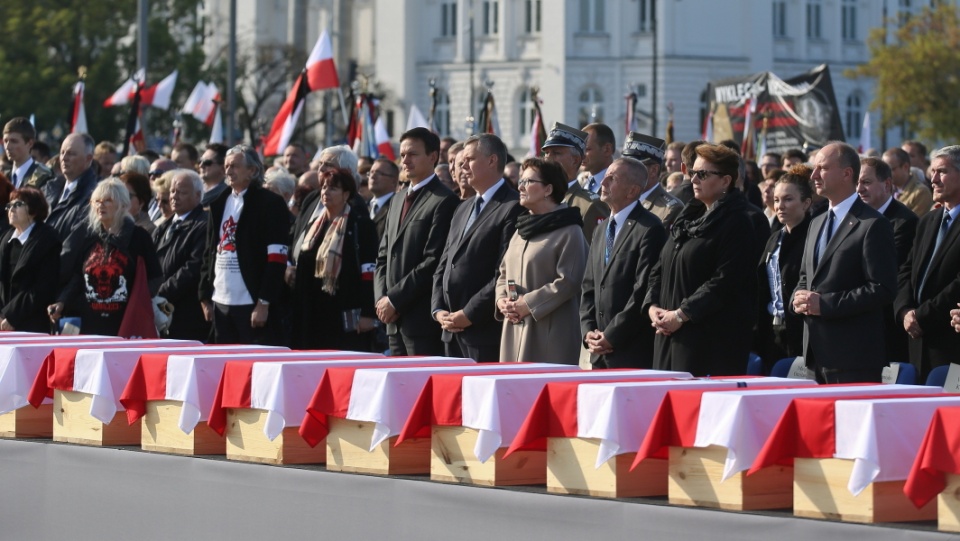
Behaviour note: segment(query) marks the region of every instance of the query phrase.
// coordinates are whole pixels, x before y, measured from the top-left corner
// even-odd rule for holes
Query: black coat
[[[643,307],[651,271],[658,261],[667,237],[666,231],[660,219],[638,204],[631,212],[624,224],[617,224],[620,229],[608,262],[605,262],[606,243],[605,238],[609,219],[599,224],[594,233],[583,281],[580,311],[581,337],[594,330],[600,330],[611,344],[614,352],[601,356],[591,356],[591,363],[612,368],[649,368],[653,366],[654,341],[655,334],[648,316]]]
[[[768,368],[781,358],[801,356],[803,341],[803,319],[787,307],[791,297],[798,283],[806,237],[811,219],[807,214],[802,222],[787,233],[785,228],[773,231],[767,241],[757,269],[758,297],[758,317],[755,350],[761,357]],[[776,248],[782,231],[783,237],[778,260],[781,280],[781,293],[784,304],[784,322],[785,330],[779,335],[774,334],[772,326],[772,317],[767,309],[772,300],[767,268],[767,264]]]
[[[497,277],[503,256],[515,231],[517,217],[526,210],[519,205],[519,194],[508,182],[504,183],[483,207],[480,214],[464,235],[464,229],[474,207],[475,198],[468,199],[458,206],[454,214],[450,231],[433,282],[431,311],[442,310],[452,312],[462,310],[472,324],[457,335],[457,340],[474,347],[487,346],[500,347],[503,324],[496,320],[495,290]],[[454,335],[445,331],[442,336],[445,342],[452,340]]]
[[[644,303],[644,313],[653,304],[669,310],[680,308],[690,319],[670,336],[656,335],[653,368],[688,371],[697,376],[738,374],[743,372],[747,361],[756,311],[756,262],[759,256],[756,248],[755,229],[746,212],[747,203],[741,191],[733,190],[726,194],[708,215],[702,202],[694,200],[685,206],[674,225],[657,264],[651,273],[649,290]]]
[[[60,177],[43,185],[42,190],[50,208],[49,214],[45,222],[57,231],[61,242],[65,242],[68,236],[76,230],[85,227],[90,198],[98,182],[98,178],[92,166],[82,173],[75,188],[63,202],[59,201],[66,183],[65,177]]]
[[[59,278],[61,242],[55,229],[44,223],[37,221],[22,248],[18,262],[11,268],[0,269],[0,307],[0,314],[16,331],[50,332],[50,321],[47,314],[47,307],[56,301],[56,285]],[[6,265],[12,246],[10,242],[15,230],[10,228],[0,239],[0,265]]]
[[[893,228],[894,238],[897,256],[897,266],[900,270],[908,258],[913,245],[919,220],[916,214],[906,206],[895,199],[891,199],[890,203],[882,214],[890,221]],[[909,337],[902,325],[896,320],[892,303],[885,309],[885,319],[887,354],[888,362],[908,362],[909,356],[908,341]]]
[[[260,299],[273,303],[280,299],[286,265],[289,230],[289,209],[282,197],[254,183],[250,185],[244,196],[244,208],[236,224],[235,242],[237,257],[243,282],[254,302]],[[227,201],[233,192],[227,189],[211,203],[208,218],[206,245],[202,267],[199,294],[200,301],[212,300],[217,251],[220,240],[220,228]],[[273,318],[277,310],[269,310],[269,317]]]
[[[950,325],[949,311],[956,308],[960,299],[960,225],[953,223],[937,252],[931,260],[933,250],[945,209],[940,208],[929,212],[920,218],[914,244],[907,261],[899,272],[899,289],[894,306],[901,329],[905,313],[914,309],[923,334],[919,339],[909,339],[909,352],[910,360],[924,377],[934,367],[958,361],[960,354],[960,335]],[[928,276],[919,299],[916,293],[924,274]]]
[[[209,336],[210,323],[205,320],[197,294],[207,234],[207,214],[199,204],[195,209],[188,213],[183,221],[175,223],[173,219],[165,220],[154,232],[153,237],[162,271],[163,280],[157,293],[174,306],[175,312],[168,332],[169,338],[205,341]]]
[[[328,349],[369,350],[369,336],[359,336],[356,332],[344,333],[344,311],[359,310],[362,317],[376,318],[373,295],[373,277],[377,251],[377,243],[375,227],[364,207],[352,207],[346,225],[346,234],[343,245],[341,268],[337,280],[336,292],[332,295],[322,290],[322,280],[315,277],[317,250],[320,240],[314,249],[301,251],[296,261],[296,283],[291,298],[292,320],[292,346],[297,349]],[[321,238],[327,232],[328,224],[320,232]]]

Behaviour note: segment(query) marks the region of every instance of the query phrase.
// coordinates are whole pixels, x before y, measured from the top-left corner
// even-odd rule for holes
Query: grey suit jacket
[[[654,331],[643,308],[643,302],[647,292],[649,274],[658,261],[666,239],[666,231],[660,218],[638,204],[629,215],[624,224],[618,224],[619,230],[609,261],[605,263],[607,219],[595,229],[583,282],[580,311],[581,337],[594,330],[600,330],[613,347],[613,352],[603,356],[591,355],[591,363],[598,364],[601,360],[610,368],[634,367],[639,368],[651,368],[653,363]]]
[[[820,316],[804,316],[804,356],[808,366],[845,370],[876,370],[878,380],[880,371],[886,363],[884,333],[884,307],[891,303],[896,293],[897,268],[892,226],[880,213],[857,199],[838,227],[820,258],[819,266],[814,264],[815,247],[828,214],[824,213],[813,219],[808,231],[797,290],[809,290],[820,294]]]
[[[430,305],[434,274],[439,263],[451,224],[451,220],[459,200],[450,190],[437,180],[435,174],[416,197],[405,220],[401,224],[400,217],[409,187],[396,194],[397,201],[391,204],[387,216],[387,223],[378,253],[374,287],[375,302],[384,296],[388,297],[399,316],[398,320],[387,325],[387,334],[399,333],[410,337],[440,335],[441,329],[438,323],[432,319]]]

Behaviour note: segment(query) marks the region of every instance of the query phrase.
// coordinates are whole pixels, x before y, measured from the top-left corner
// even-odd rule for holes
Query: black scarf
[[[518,217],[516,225],[516,229],[518,234],[523,240],[528,241],[533,237],[541,234],[550,232],[563,227],[571,225],[583,226],[583,221],[579,209],[570,207],[559,207],[553,211],[537,215],[529,214],[525,214]]]
[[[716,202],[714,208],[708,212],[705,204],[697,199],[692,199],[680,212],[671,230],[671,234],[675,242],[679,245],[689,239],[701,237],[705,235],[719,224],[724,221],[727,216],[739,213],[745,213],[747,203],[742,193],[734,188],[729,191]]]

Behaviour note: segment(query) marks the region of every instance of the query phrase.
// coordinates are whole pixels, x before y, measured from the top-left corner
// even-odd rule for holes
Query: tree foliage
[[[117,140],[121,138],[127,110],[123,106],[105,110],[101,105],[136,69],[136,26],[137,2],[128,0],[0,0],[0,124],[12,117],[35,115],[38,131],[64,135],[69,128],[73,86],[81,66],[87,68],[85,105],[91,134],[96,140]],[[198,17],[199,0],[152,0],[148,28],[148,84],[155,83],[175,69],[179,69],[179,79],[169,115],[159,111],[152,113],[152,128],[163,131],[172,125],[172,112],[183,100],[200,77],[204,61],[202,49],[201,22]]]
[[[885,28],[873,30],[867,42],[872,56],[869,62],[847,73],[854,77],[873,77],[876,81],[876,94],[870,108],[879,109],[884,126],[902,125],[926,140],[957,140],[960,136],[960,109],[957,105],[960,98],[960,12],[952,3],[943,3],[935,7],[924,7],[921,12],[908,19],[888,38]]]

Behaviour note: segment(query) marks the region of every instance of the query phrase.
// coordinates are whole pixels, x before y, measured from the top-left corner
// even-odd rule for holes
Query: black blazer
[[[272,303],[280,298],[286,264],[289,229],[289,211],[283,198],[257,184],[251,184],[244,195],[244,208],[237,223],[236,236],[236,250],[242,279],[255,303],[259,298]],[[207,229],[206,245],[201,272],[199,295],[200,300],[207,301],[212,299],[215,265],[218,245],[220,240],[220,227],[227,201],[233,192],[227,189],[210,206]]]
[[[857,198],[821,255],[819,266],[814,265],[814,253],[827,213],[822,213],[813,219],[808,230],[797,289],[809,290],[820,294],[820,316],[804,316],[804,355],[807,366],[846,370],[875,370],[878,382],[882,367],[886,364],[883,315],[885,306],[892,301],[896,293],[896,257],[892,226],[881,214]]]
[[[65,177],[60,177],[43,185],[42,190],[50,208],[50,212],[45,222],[56,230],[61,241],[63,243],[72,232],[86,226],[90,198],[98,182],[98,178],[93,168],[88,168],[78,179],[78,184],[65,201],[59,201],[66,183]]]
[[[389,209],[393,201],[396,200],[396,194],[393,195],[386,202],[377,212],[373,218],[376,229],[378,241],[383,238],[383,236],[386,226]]]
[[[638,204],[630,213],[624,224],[618,224],[619,231],[609,261],[605,264],[606,234],[609,218],[600,223],[594,232],[583,281],[580,311],[581,334],[584,338],[589,331],[600,330],[613,347],[613,353],[601,356],[591,355],[591,362],[611,368],[649,368],[653,366],[654,331],[648,316],[643,309],[643,301],[647,293],[649,275],[659,258],[666,239],[666,231],[659,218]]]
[[[197,295],[207,236],[207,214],[199,204],[195,209],[188,213],[185,218],[174,227],[174,219],[165,220],[154,232],[153,238],[162,271],[163,278],[158,294],[166,299],[176,308],[168,333],[170,338],[184,339],[207,340],[209,333],[209,323],[205,320]]]
[[[473,210],[475,198],[470,198],[458,206],[454,214],[449,235],[433,279],[432,310],[463,311],[472,324],[460,333],[459,339],[472,346],[499,346],[502,332],[502,323],[495,320],[495,286],[501,261],[508,245],[515,232],[517,217],[526,210],[519,205],[519,194],[508,182],[504,183],[482,208],[481,212],[469,229],[464,234],[464,229]],[[443,341],[448,342],[453,338],[452,334],[443,331]]]
[[[44,223],[37,221],[22,249],[19,260],[13,269],[4,269],[3,274],[5,278],[0,286],[0,313],[17,331],[50,332],[50,323],[46,310],[48,306],[56,301],[60,264],[61,242],[55,229]],[[10,242],[15,230],[11,228],[0,239],[0,264],[6,260],[11,247]],[[9,278],[5,277],[9,271]]]
[[[410,188],[405,188],[394,196],[396,204],[390,204],[385,231],[379,247],[374,288],[375,302],[386,295],[399,315],[398,320],[387,325],[387,334],[401,334],[414,337],[440,336],[441,328],[431,315],[431,294],[433,286],[433,276],[439,264],[459,199],[434,176],[416,197],[404,222],[399,222],[406,195]]]
[[[890,222],[893,228],[894,240],[896,248],[898,269],[903,266],[913,245],[919,219],[915,213],[903,204],[893,198],[883,214]]]
[[[798,282],[807,233],[811,220],[810,216],[805,216],[803,221],[788,234],[784,228],[773,231],[768,238],[757,268],[758,298],[758,313],[756,351],[768,366],[785,356],[802,356],[803,328],[803,319],[788,308],[792,293],[796,288]],[[781,280],[781,293],[783,297],[785,316],[784,320],[785,330],[778,343],[775,339],[772,328],[772,317],[767,308],[771,300],[770,284],[767,272],[767,264],[776,248],[781,232],[784,236],[778,258]]]
[[[899,290],[894,305],[897,321],[902,326],[905,313],[910,310],[915,310],[918,322],[923,333],[919,339],[909,339],[910,361],[924,374],[934,367],[959,361],[960,353],[960,334],[956,333],[950,325],[950,310],[955,309],[960,298],[960,226],[952,223],[945,238],[931,261],[931,256],[945,209],[941,208],[929,212],[920,218],[914,243],[906,263],[901,268],[899,276]],[[917,298],[917,291],[925,272],[928,276],[921,295]]]

